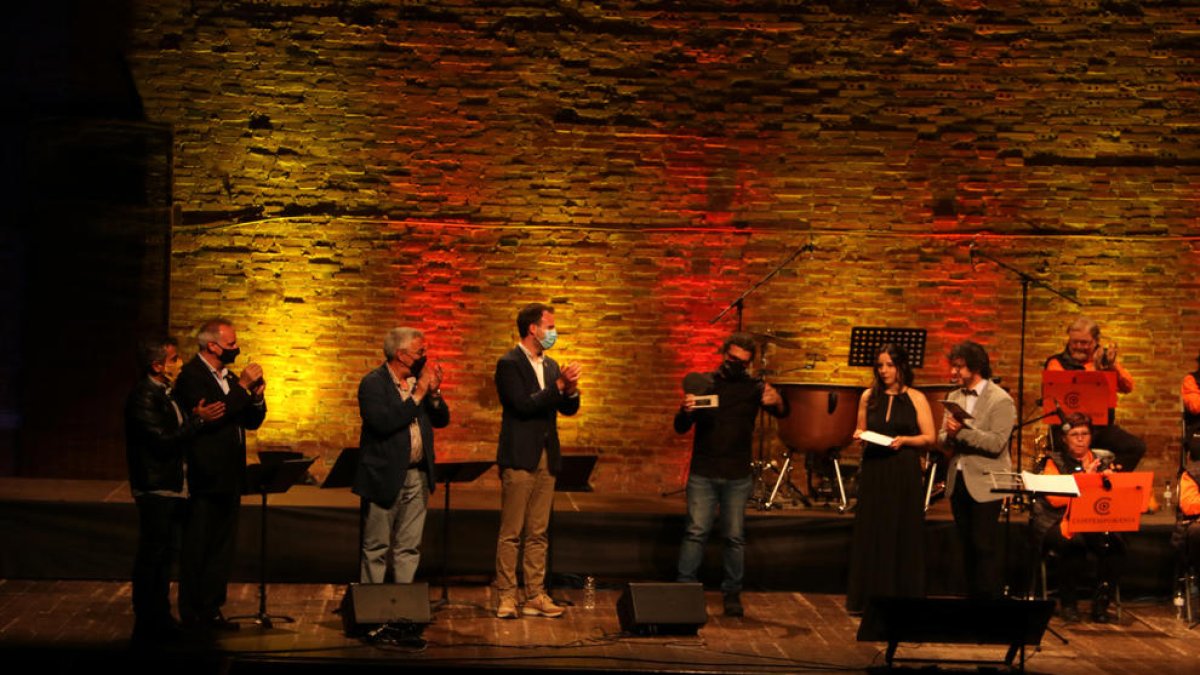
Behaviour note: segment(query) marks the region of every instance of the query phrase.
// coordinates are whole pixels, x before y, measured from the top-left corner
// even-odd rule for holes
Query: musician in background
[[[1188,454],[1200,453],[1200,356],[1197,360],[1198,370],[1184,376],[1181,385],[1181,398],[1183,403],[1184,431],[1183,443]]]
[[[1054,371],[1069,370],[1110,371],[1116,374],[1118,392],[1124,394],[1133,392],[1134,381],[1131,375],[1118,361],[1118,350],[1115,342],[1102,346],[1100,328],[1095,322],[1085,317],[1079,317],[1067,328],[1068,340],[1064,351],[1047,359],[1045,363],[1045,370]],[[1146,451],[1145,441],[1115,425],[1115,410],[1109,410],[1109,425],[1095,427],[1092,442],[1095,447],[1107,449],[1116,454],[1116,468],[1123,471],[1134,471]]]
[[[1044,549],[1060,559],[1058,580],[1061,618],[1070,622],[1078,621],[1080,617],[1077,606],[1078,580],[1084,576],[1087,553],[1091,552],[1097,559],[1097,583],[1091,611],[1092,620],[1098,623],[1107,623],[1112,620],[1107,610],[1118,581],[1125,550],[1123,539],[1117,533],[1070,533],[1063,519],[1072,497],[1056,496],[1039,496],[1034,503],[1030,520],[1030,531],[1039,552]],[[1049,475],[1064,475],[1076,473],[1111,473],[1092,452],[1093,430],[1091,420],[1082,413],[1067,414],[1062,430],[1065,437],[1066,451],[1053,450],[1047,454],[1042,472]]]
[[[695,394],[686,394],[674,421],[675,432],[682,434],[695,427],[693,448],[687,485],[687,525],[680,549],[677,581],[696,583],[706,544],[719,508],[721,520],[721,536],[724,540],[722,592],[724,612],[727,616],[739,617],[745,614],[740,598],[744,574],[744,526],[745,508],[753,487],[751,462],[755,420],[761,408],[777,418],[787,417],[789,405],[770,384],[750,376],[749,369],[758,350],[752,336],[735,332],[721,345],[722,365],[712,376],[711,394],[718,396],[718,407],[698,408]]]
[[[1194,567],[1200,566],[1200,449],[1192,447],[1188,451],[1189,461],[1179,478],[1179,498],[1175,529],[1172,534],[1171,543],[1179,555],[1179,559],[1187,565]]]
[[[959,419],[949,410],[945,413],[938,441],[951,455],[947,479],[947,490],[963,554],[968,595],[972,597],[997,597],[1000,589],[999,560],[997,556],[998,524],[1004,496],[992,492],[992,474],[1012,472],[1009,441],[1016,418],[1015,406],[1010,395],[990,380],[992,372],[987,351],[977,342],[965,341],[952,348],[949,357],[954,377],[962,387],[950,393],[946,399],[971,416],[969,421]]]

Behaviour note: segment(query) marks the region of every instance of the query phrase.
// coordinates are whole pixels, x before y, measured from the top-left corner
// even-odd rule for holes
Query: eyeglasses
[[[748,367],[752,364],[750,359],[739,359],[730,355],[725,355],[725,361],[732,364],[737,365],[744,367]]]

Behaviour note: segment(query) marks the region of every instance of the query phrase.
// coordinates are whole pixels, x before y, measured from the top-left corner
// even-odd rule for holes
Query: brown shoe
[[[538,616],[550,618],[558,618],[563,616],[565,612],[563,608],[555,604],[551,598],[545,593],[541,593],[526,602],[522,608],[522,613],[527,616]]]
[[[500,597],[496,613],[497,618],[504,619],[518,619],[518,613],[515,598],[509,597]]]

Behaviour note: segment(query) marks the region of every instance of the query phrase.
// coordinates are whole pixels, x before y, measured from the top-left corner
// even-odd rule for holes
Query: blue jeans
[[[744,574],[744,534],[745,508],[753,487],[752,477],[737,479],[709,478],[693,474],[688,477],[687,490],[688,520],[679,555],[677,580],[681,582],[695,582],[704,556],[704,549],[719,507],[721,536],[724,540],[722,592],[741,592]]]

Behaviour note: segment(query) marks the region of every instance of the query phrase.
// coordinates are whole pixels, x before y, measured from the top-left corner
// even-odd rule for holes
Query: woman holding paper
[[[1078,621],[1077,582],[1085,574],[1086,556],[1090,550],[1097,559],[1098,581],[1091,612],[1093,621],[1105,624],[1112,619],[1106,610],[1119,579],[1120,563],[1124,554],[1124,542],[1116,533],[1071,533],[1065,530],[1063,519],[1072,497],[1046,496],[1036,498],[1032,511],[1030,530],[1036,542],[1041,542],[1044,550],[1057,556],[1060,561],[1058,579],[1061,617],[1067,621]],[[1066,442],[1066,452],[1051,451],[1046,455],[1042,472],[1049,475],[1064,475],[1076,473],[1111,473],[1091,450],[1092,424],[1086,415],[1076,412],[1066,416],[1062,427]]]
[[[907,353],[900,345],[884,344],[877,351],[873,384],[860,398],[855,438],[865,443],[859,478],[859,493],[853,535],[846,608],[853,613],[862,612],[872,597],[919,597],[924,595],[925,581],[923,540],[924,498],[920,457],[923,449],[934,444],[936,436],[930,405],[923,394],[910,386],[913,376]]]

